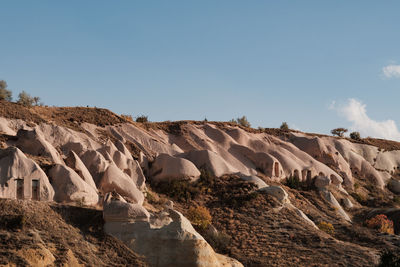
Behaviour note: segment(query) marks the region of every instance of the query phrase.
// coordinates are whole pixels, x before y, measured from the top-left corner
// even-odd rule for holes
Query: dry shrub
[[[330,223],[328,223],[323,221],[321,222],[317,225],[319,229],[330,235],[334,235],[335,234],[335,230],[333,225]]]
[[[232,237],[231,236],[227,234],[222,232],[219,232],[212,235],[206,235],[206,237],[205,237],[208,243],[219,253],[223,253],[227,254],[229,251],[229,249],[231,242]]]
[[[127,121],[132,122],[134,121],[132,116],[130,115],[125,114],[121,114],[120,117]]]
[[[188,211],[187,216],[189,220],[190,220],[192,224],[204,230],[205,229],[211,224],[212,218],[209,211],[206,207],[202,206],[199,206],[195,207],[191,207]]]
[[[382,233],[394,234],[393,221],[387,218],[387,216],[383,214],[379,214],[374,217],[368,220],[366,220],[366,223],[367,227],[375,229]]]

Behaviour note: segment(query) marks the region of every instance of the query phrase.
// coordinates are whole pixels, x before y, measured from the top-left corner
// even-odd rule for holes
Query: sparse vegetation
[[[2,80],[0,80],[0,100],[12,101],[12,92],[6,88],[9,86],[7,85],[6,81]]]
[[[136,117],[136,122],[140,123],[144,123],[148,122],[148,116],[143,115],[139,115],[141,116]]]
[[[333,236],[335,234],[335,230],[333,225],[330,223],[328,223],[323,221],[321,222],[317,225],[319,229],[323,231],[328,234]]]
[[[127,114],[121,114],[120,117],[127,121],[132,122],[134,121],[132,116]]]
[[[187,216],[189,220],[190,220],[192,224],[204,230],[205,229],[211,224],[212,218],[209,211],[206,207],[202,206],[198,206],[196,207],[192,207],[188,209]]]
[[[309,190],[313,188],[313,184],[308,181],[301,181],[298,176],[291,175],[285,179],[285,185],[292,189],[301,190]]]
[[[248,121],[246,116],[242,116],[242,117],[235,119],[230,120],[229,122],[236,124],[238,124],[244,127],[250,128],[251,126],[250,122]]]
[[[182,180],[174,180],[170,181],[163,181],[158,183],[153,187],[160,193],[162,193],[173,199],[184,202],[187,202],[195,198],[200,192],[199,188],[197,187],[193,184],[188,181]]]
[[[201,193],[208,193],[212,190],[214,183],[214,176],[208,171],[204,169],[200,169],[201,173],[199,180],[194,183],[184,180],[180,180],[164,181],[157,183],[153,185],[155,190],[159,193],[165,194],[169,197],[179,201],[185,202],[189,202],[189,201],[194,199]]]
[[[343,137],[344,133],[345,133],[349,130],[345,128],[334,128],[336,129],[332,129],[331,132],[332,135],[336,135],[340,137]]]
[[[361,137],[359,132],[351,132],[350,134],[350,138],[354,140],[361,140]]]
[[[281,126],[280,127],[281,130],[285,131],[289,131],[289,127],[287,123],[288,122],[282,122]]]
[[[232,237],[229,235],[223,232],[219,232],[211,235],[206,235],[206,239],[209,244],[217,251],[221,253],[228,253],[228,249],[231,242]]]
[[[292,176],[287,177],[286,180],[285,185],[289,187],[289,188],[296,189],[300,189],[301,185],[300,179],[296,176],[290,175]]]
[[[22,229],[25,227],[27,220],[25,214],[20,214],[18,215],[1,216],[0,219],[0,228],[6,229],[10,229],[15,230]]]
[[[353,192],[349,194],[359,203],[363,205],[365,205],[367,200],[365,196],[356,192]]]
[[[27,107],[31,107],[34,103],[34,98],[30,96],[27,92],[23,91],[18,95],[18,99],[17,103],[21,104],[22,105]]]
[[[379,214],[370,219],[365,222],[367,226],[367,227],[375,229],[382,233],[394,234],[393,221],[387,218],[387,216],[383,214]]]

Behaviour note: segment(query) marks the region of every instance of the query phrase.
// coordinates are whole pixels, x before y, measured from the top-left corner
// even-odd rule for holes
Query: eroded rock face
[[[74,170],[64,165],[58,164],[50,169],[49,174],[52,180],[52,184],[55,192],[54,200],[60,202],[78,202],[89,206],[96,205],[99,199],[97,190],[84,181]]]
[[[92,150],[88,150],[82,155],[81,159],[89,171],[93,178],[97,186],[103,174],[110,164],[100,152]]]
[[[351,222],[351,218],[349,216],[343,209],[332,193],[326,190],[322,190],[321,193],[322,195],[329,204],[336,209],[338,214],[345,220],[349,222]]]
[[[225,174],[229,174],[238,173],[239,171],[228,163],[221,157],[217,153],[207,150],[193,150],[185,154],[179,155],[189,160],[195,164],[197,168],[204,168],[210,172],[213,176],[219,177]]]
[[[44,172],[39,166],[39,165],[32,160],[26,157],[22,151],[15,147],[10,147],[6,149],[0,149],[0,197],[9,198],[31,199],[40,200],[53,200],[54,192],[53,188],[49,182],[48,178]]]
[[[132,204],[125,201],[120,195],[116,194],[116,196],[112,196],[112,194],[108,193],[105,198],[105,202],[103,205],[103,217],[105,222],[126,222],[145,221],[149,222],[150,215],[146,209],[142,206],[138,204]]]
[[[36,128],[32,130],[22,130],[24,129],[19,130],[17,134],[18,140],[16,144],[21,150],[27,153],[38,156],[46,156],[52,159],[53,162],[59,164],[63,163],[61,157],[57,151],[45,138],[43,134],[40,130]]]
[[[72,169],[89,185],[96,189],[96,185],[94,181],[92,176],[84,164],[79,157],[74,151],[70,151],[69,155],[68,156],[65,160],[66,165]]]
[[[98,184],[98,189],[105,194],[106,193],[115,191],[116,192],[125,198],[127,198],[137,204],[142,205],[144,200],[144,196],[142,192],[138,189],[136,185],[132,179],[114,164],[110,164],[99,181]]]
[[[200,172],[193,163],[188,160],[181,158],[174,157],[167,154],[160,154],[154,161],[150,170],[150,176],[153,181],[158,182],[168,180],[188,180],[193,181],[197,180],[200,176]]]
[[[144,256],[146,261],[152,266],[165,267],[179,266],[188,267],[204,267],[217,266],[215,267],[230,266],[240,267],[244,265],[233,259],[216,253],[201,235],[196,232],[188,220],[180,213],[170,209],[169,214],[172,220],[169,224],[160,228],[153,228],[149,222],[139,221],[130,223],[128,222],[106,222],[105,226],[105,232],[123,241],[136,252]]]

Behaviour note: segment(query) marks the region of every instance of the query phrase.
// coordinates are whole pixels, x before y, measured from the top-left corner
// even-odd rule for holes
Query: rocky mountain
[[[77,265],[100,266],[100,256],[93,252],[90,257],[83,257],[76,248],[73,240],[67,242],[55,241],[38,222],[41,212],[31,214],[30,208],[47,210],[46,219],[58,218],[61,210],[79,209],[80,216],[90,225],[101,225],[101,232],[116,238],[113,242],[123,242],[130,252],[125,255],[110,249],[106,252],[126,259],[114,264],[119,266],[145,264],[152,266],[372,266],[379,263],[380,253],[385,250],[399,253],[400,239],[396,234],[400,232],[400,196],[400,144],[392,141],[373,139],[354,140],[288,130],[270,129],[253,129],[226,122],[189,121],[150,123],[138,123],[104,109],[75,107],[25,107],[14,103],[0,101],[0,197],[14,200],[2,201],[8,207],[1,213],[2,239],[16,244],[14,249],[3,247],[0,265],[8,266],[34,264],[42,260],[47,265],[79,266]],[[35,232],[37,252],[9,232],[17,231],[20,236]],[[392,230],[371,224],[376,215],[387,216],[384,222],[393,222]],[[23,218],[24,223],[17,230],[8,228],[10,216]],[[89,246],[103,247],[102,243],[86,240]],[[91,233],[83,231],[81,239],[85,239]],[[69,224],[68,216],[63,216],[63,223]],[[100,212],[104,218],[96,218]],[[14,206],[19,208],[8,213]],[[105,266],[114,265],[104,261]]]

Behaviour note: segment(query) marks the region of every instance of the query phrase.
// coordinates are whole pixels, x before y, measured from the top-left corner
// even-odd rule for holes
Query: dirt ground
[[[54,266],[62,266],[73,258],[80,264],[84,266],[146,266],[142,259],[128,248],[120,241],[103,233],[103,225],[102,212],[94,209],[76,207],[44,202],[0,199],[0,265],[13,264],[17,266],[29,266],[29,260],[32,256],[27,255],[26,252],[42,246],[51,252],[55,258]]]

